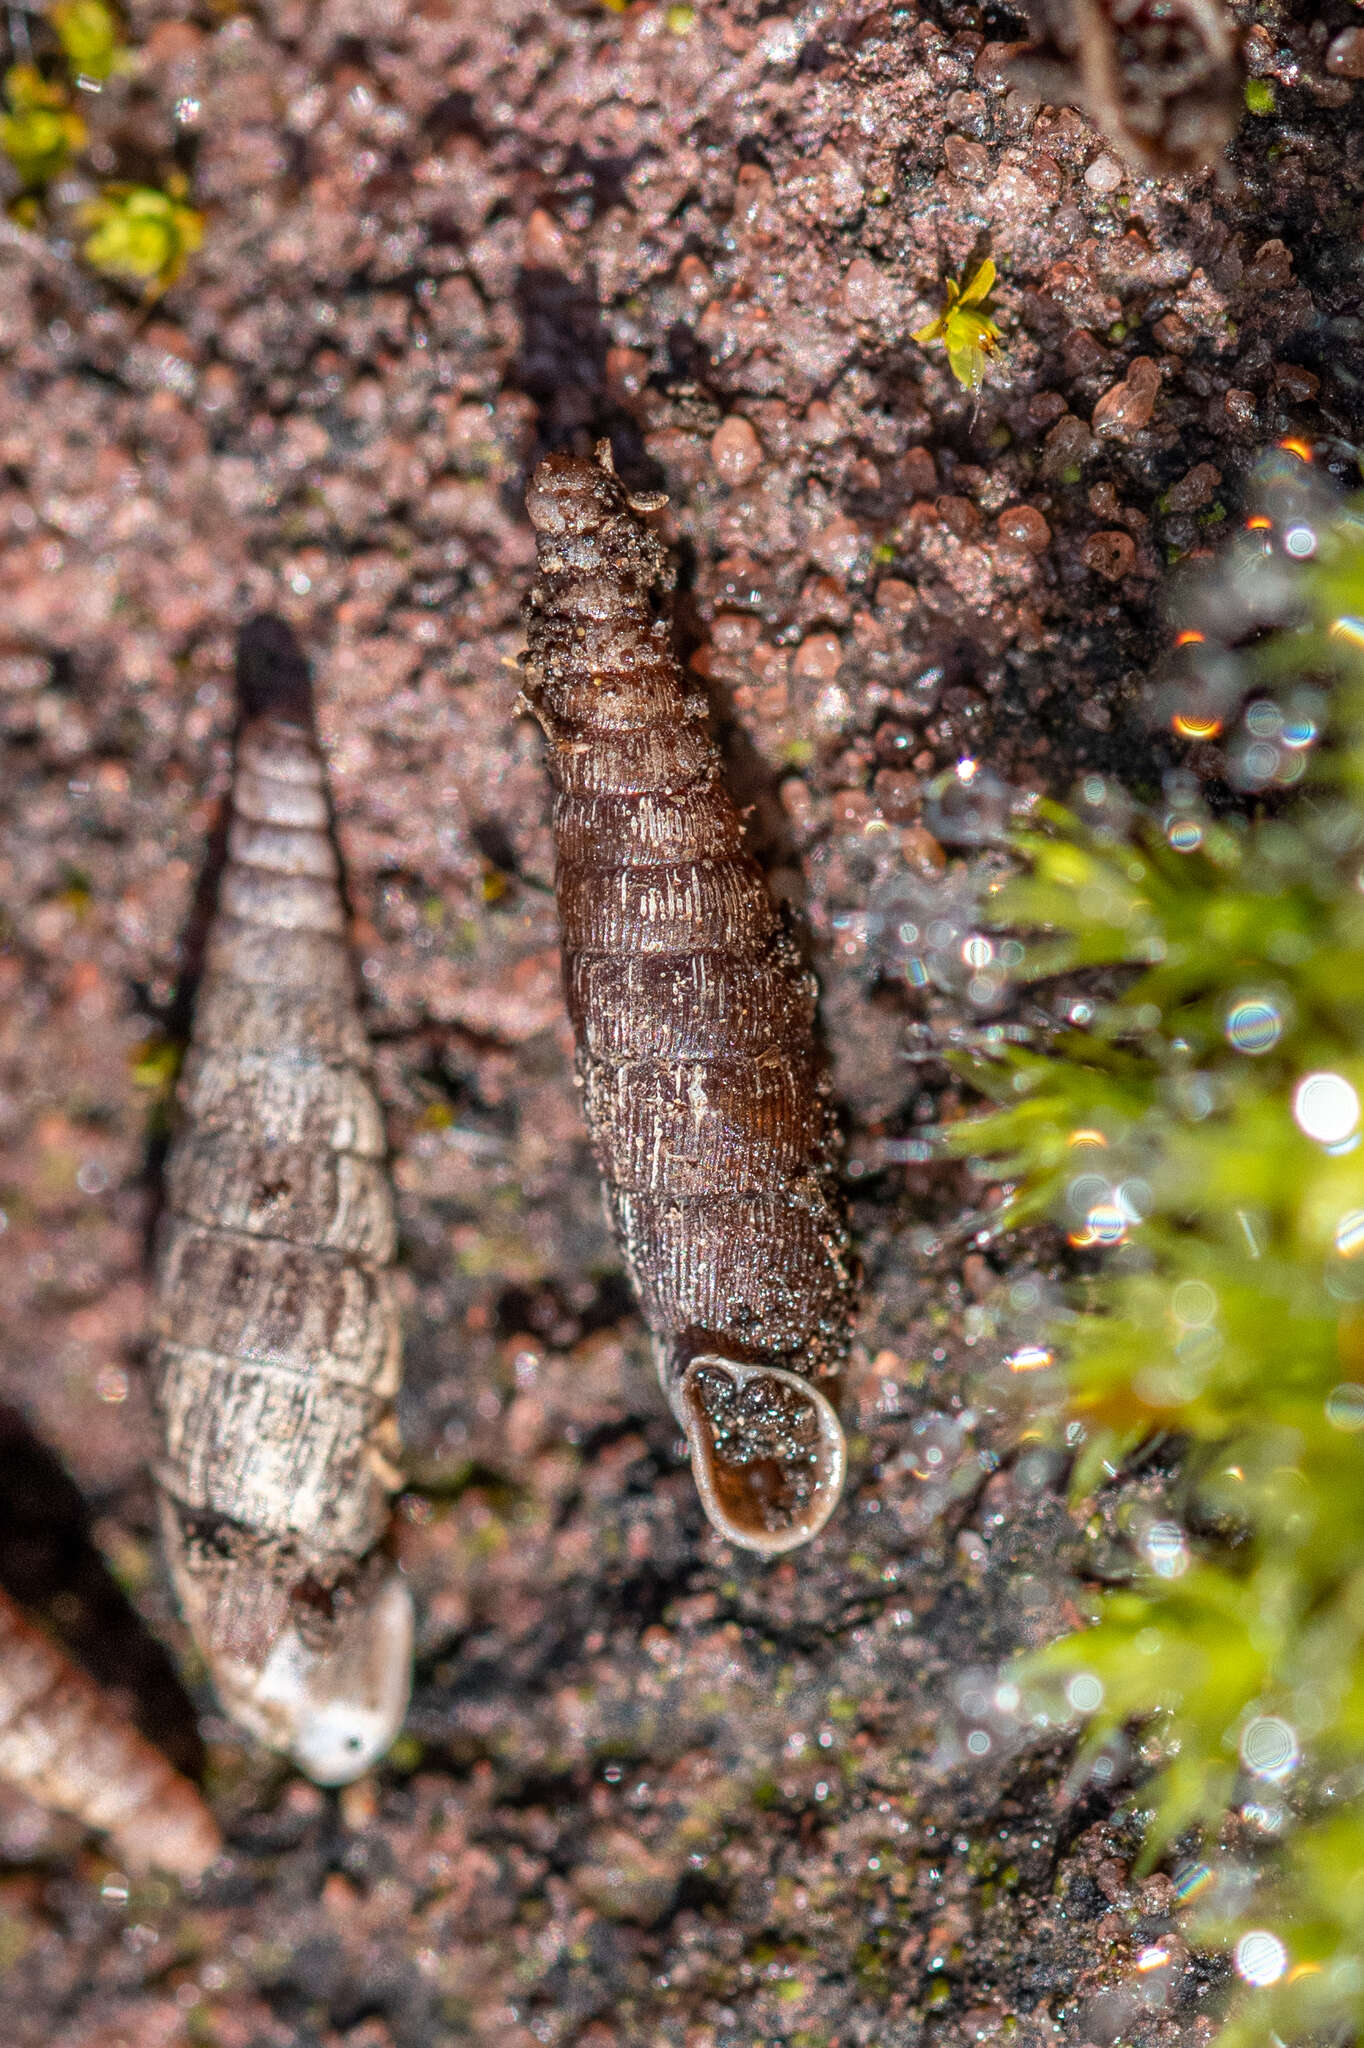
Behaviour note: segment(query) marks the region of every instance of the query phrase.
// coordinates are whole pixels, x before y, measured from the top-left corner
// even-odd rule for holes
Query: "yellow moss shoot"
[[[923,347],[940,340],[946,348],[950,369],[957,381],[972,392],[980,389],[988,363],[998,351],[1001,330],[993,319],[980,308],[994,287],[997,274],[995,263],[987,258],[964,285],[950,279],[946,283],[946,299],[942,311],[932,320],[913,332],[912,339]]]
[[[29,190],[46,185],[64,169],[74,153],[84,145],[87,130],[80,116],[70,107],[64,86],[45,80],[32,64],[13,65],[4,76],[5,113],[0,118],[0,146]]]
[[[141,290],[143,297],[152,301],[177,280],[190,256],[202,245],[204,218],[177,193],[139,184],[115,183],[104,186],[99,196],[82,209],[82,224],[89,230],[81,253],[95,270]]]

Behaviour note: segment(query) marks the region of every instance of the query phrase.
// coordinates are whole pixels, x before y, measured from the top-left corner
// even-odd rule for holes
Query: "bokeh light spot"
[[[1069,1704],[1076,1713],[1092,1714],[1101,1705],[1104,1695],[1104,1686],[1095,1674],[1088,1672],[1078,1672],[1071,1677],[1066,1688],[1066,1696]]]
[[[1187,1540],[1182,1529],[1174,1522],[1162,1521],[1152,1525],[1146,1532],[1142,1547],[1152,1570],[1161,1578],[1172,1579],[1180,1577],[1187,1571],[1190,1559]]]
[[[1236,1970],[1245,1982],[1261,1988],[1274,1984],[1283,1974],[1287,1965],[1287,1951],[1279,1938],[1269,1930],[1250,1930],[1241,1937],[1236,1946],[1234,1956]]]
[[[1350,1259],[1357,1257],[1364,1248],[1364,1209],[1353,1209],[1343,1213],[1337,1223],[1334,1236],[1335,1248],[1343,1258]]]
[[[1317,1072],[1307,1076],[1298,1084],[1293,1101],[1293,1115],[1304,1135],[1326,1146],[1342,1144],[1357,1131],[1360,1119],[1360,1103],[1355,1087],[1343,1076],[1333,1072]]]
[[[1327,1420],[1334,1427],[1348,1433],[1355,1433],[1364,1429],[1364,1387],[1357,1383],[1344,1382],[1331,1389],[1324,1404]]]
[[[1295,1730],[1285,1721],[1275,1716],[1257,1716],[1248,1722],[1242,1732],[1240,1750],[1243,1763],[1256,1776],[1272,1782],[1287,1776],[1295,1767],[1299,1759],[1299,1747]]]
[[[1267,1052],[1276,1044],[1282,1033],[1283,1023],[1278,1008],[1270,999],[1263,997],[1245,997],[1237,1000],[1229,1011],[1225,1029],[1227,1039],[1235,1050],[1254,1056]]]

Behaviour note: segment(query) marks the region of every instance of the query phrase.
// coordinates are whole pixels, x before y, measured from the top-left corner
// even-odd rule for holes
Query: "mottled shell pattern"
[[[846,1347],[852,1295],[847,1234],[835,1180],[835,1129],[814,1038],[815,987],[745,843],[742,819],[723,782],[704,695],[687,683],[672,651],[667,554],[640,515],[662,501],[627,497],[603,442],[595,460],[553,455],[538,467],[527,500],[539,547],[536,579],[528,601],[525,700],[544,730],[552,781],[563,968],[588,1125],[612,1223],[652,1334],[661,1382],[687,1437],[702,1502],[715,1528],[743,1547],[770,1556],[809,1540],[826,1522],[844,1485],[845,1443],[830,1397]]]

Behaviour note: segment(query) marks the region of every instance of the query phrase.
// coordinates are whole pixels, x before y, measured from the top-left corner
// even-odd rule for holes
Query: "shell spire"
[[[686,683],[672,650],[667,604],[673,574],[664,548],[640,517],[663,500],[626,494],[603,442],[594,460],[552,455],[538,467],[527,496],[539,560],[527,607],[526,702],[543,727],[555,794],[556,883],[567,1003],[576,1034],[585,1111],[612,1222],[653,1337],[661,1382],[687,1438],[702,1502],[715,1528],[743,1548],[773,1556],[808,1540],[826,1523],[845,1482],[845,1444],[831,1398],[847,1344],[852,1298],[848,1237],[835,1174],[835,1126],[813,1034],[816,991],[744,840],[742,819],[724,785],[704,697]]]
[[[396,1229],[382,1117],[368,1077],[368,1052],[357,1005],[323,764],[313,730],[306,663],[283,622],[261,619],[242,633],[238,677],[241,707],[227,851],[180,1092],[181,1125],[168,1158],[166,1210],[159,1247],[154,1369],[163,1451],[156,1471],[166,1549],[182,1606],[229,1714],[322,1783],[346,1783],[387,1749],[403,1719],[409,1690],[413,1609],[388,1545],[399,1449],[394,1412],[402,1345],[391,1276]]]

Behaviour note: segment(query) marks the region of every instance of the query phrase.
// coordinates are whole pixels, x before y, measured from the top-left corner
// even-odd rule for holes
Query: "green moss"
[[[58,0],[50,11],[50,18],[71,72],[83,82],[100,85],[114,75],[131,67],[133,55],[121,42],[116,16],[103,0]]]
[[[41,188],[61,173],[86,141],[85,123],[70,105],[65,86],[45,79],[33,64],[17,64],[6,72],[4,80],[5,111],[0,117],[0,146],[27,188]]]
[[[1244,99],[1247,110],[1254,116],[1263,118],[1272,115],[1276,108],[1276,98],[1273,85],[1268,79],[1252,78],[1247,80],[1244,90]]]
[[[25,228],[39,233],[54,203],[60,220],[60,191],[52,201],[47,190],[86,148],[90,138],[85,121],[72,102],[77,87],[96,95],[120,74],[135,68],[135,55],[121,40],[118,18],[104,0],[54,0],[43,19],[33,10],[35,60],[11,66],[5,74],[0,119],[0,150],[15,168],[26,190],[10,209]],[[76,213],[85,234],[80,253],[93,269],[138,293],[145,302],[155,301],[178,277],[203,240],[204,218],[187,202],[187,186],[178,172],[170,172],[164,188],[149,183],[109,182]]]
[[[201,246],[204,218],[177,193],[139,184],[111,183],[81,210],[82,223],[88,231],[81,251],[91,267],[138,290],[147,300],[157,298],[180,276],[190,256]]]
[[[1364,503],[1322,526],[1315,560],[1302,573],[1307,623],[1270,639],[1259,655],[1261,687],[1306,676],[1334,686],[1327,744],[1310,760],[1301,795],[1276,819],[1247,824],[1206,819],[1170,844],[1161,818],[1139,819],[1128,838],[1089,829],[1054,805],[1017,844],[1027,866],[993,900],[998,923],[1033,932],[1025,976],[1118,969],[1119,993],[1098,1002],[1088,1029],[1061,1031],[1049,1046],[994,1046],[958,1060],[996,1107],[948,1136],[951,1150],[988,1158],[1008,1182],[1007,1221],[1061,1217],[1074,1243],[1107,1247],[1100,1276],[1084,1284],[1050,1335],[1065,1368],[1078,1494],[1103,1484],[1139,1440],[1162,1430],[1188,1444],[1182,1493],[1200,1542],[1179,1521],[1132,1514],[1131,1578],[1093,1598],[1093,1628],[1055,1643],[1024,1667],[1035,1697],[1088,1714],[1091,1751],[1137,1720],[1160,1763],[1148,1787],[1147,1866],[1187,1829],[1202,1830],[1215,1881],[1218,1832],[1230,1808],[1254,1799],[1283,1808],[1282,1829],[1251,1904],[1212,1883],[1197,1931],[1233,1947],[1254,1929],[1272,1938],[1259,1983],[1252,1965],[1218,2048],[1358,2036],[1364,2019],[1364,1812],[1357,1789],[1364,1719],[1364,1183],[1360,1146],[1364,1059]]]

